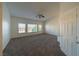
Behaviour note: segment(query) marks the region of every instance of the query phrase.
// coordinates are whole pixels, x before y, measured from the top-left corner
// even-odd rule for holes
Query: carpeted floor
[[[38,34],[40,35],[36,35],[23,37],[11,39],[9,43],[6,48],[5,48],[3,52],[4,56],[65,56],[65,55],[61,50],[59,46],[59,43],[57,41],[57,37],[53,35],[45,34]]]

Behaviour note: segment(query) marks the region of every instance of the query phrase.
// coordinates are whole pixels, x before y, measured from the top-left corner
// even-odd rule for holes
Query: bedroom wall
[[[60,9],[59,11],[60,7],[60,5],[61,4],[57,3],[53,5],[51,5],[50,9],[49,7],[45,14],[51,17],[49,17],[49,18],[45,23],[45,29],[46,33],[54,35],[57,35],[58,37],[59,33],[59,23],[58,25],[59,19],[58,21],[59,17],[59,13]],[[53,8],[52,9],[52,7],[53,7]]]
[[[44,26],[43,27],[43,31],[35,33],[29,33],[25,32],[27,33],[21,33],[23,34],[18,33],[17,29],[18,31],[17,27],[18,29],[18,25],[19,23],[30,24],[39,24],[44,25],[44,23],[45,22],[33,20],[20,17],[11,16],[11,38],[13,38],[25,36],[32,35],[39,34],[44,32]]]
[[[58,37],[59,33],[59,27],[58,20],[59,19],[56,18],[52,19],[46,22],[45,29],[46,33],[54,35],[57,35]]]
[[[3,17],[2,25],[3,29],[2,27],[3,30],[2,32],[3,34],[3,50],[5,48],[8,43],[10,39],[10,13],[9,12],[7,3],[4,2],[3,5],[3,13],[2,17],[3,15],[2,19]]]

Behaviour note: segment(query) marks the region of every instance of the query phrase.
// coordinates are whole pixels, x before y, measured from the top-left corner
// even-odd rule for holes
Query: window
[[[18,25],[18,33],[25,33],[26,31],[27,30],[27,32],[30,32],[28,33],[33,32],[41,32],[42,30],[42,25],[40,24],[27,24],[27,29],[26,28],[26,24],[20,23]]]
[[[25,33],[26,31],[25,32],[26,28],[26,24],[19,23],[18,26],[18,33]]]
[[[39,24],[38,26],[38,30],[39,32],[42,31],[42,25]]]
[[[37,32],[37,24],[28,24],[28,27],[27,32]]]

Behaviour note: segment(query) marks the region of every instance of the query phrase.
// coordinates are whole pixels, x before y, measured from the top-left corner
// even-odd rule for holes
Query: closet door
[[[76,18],[76,8],[75,10],[74,8],[69,10],[65,13],[64,14],[64,20],[66,20],[65,25],[65,26],[64,39],[66,43],[65,46],[65,51],[67,55],[74,55],[73,50],[74,52],[74,45],[75,41],[74,43],[75,36],[74,33],[75,35],[75,30],[73,29],[75,25],[76,20],[75,22]]]
[[[60,42],[60,46],[61,50],[65,53],[65,45],[64,47],[65,43],[64,39],[64,35],[65,27],[64,29],[65,25],[64,21],[65,22],[64,20],[63,13],[61,13],[59,21],[59,25],[60,31],[59,29],[60,33],[58,37],[58,41]]]
[[[75,47],[76,43],[75,45],[76,35],[76,8],[75,8],[68,10],[68,11],[65,16],[65,20],[67,20],[67,31],[65,37],[65,38],[67,41],[67,52],[65,52],[69,55],[75,55],[76,53]]]
[[[76,25],[76,9],[75,8],[68,10],[63,13],[62,17],[64,18],[61,20],[61,28],[60,29],[61,32],[60,32],[60,35],[62,35],[62,38],[61,41],[63,41],[63,44],[61,45],[61,48],[66,55],[74,55],[74,46],[76,45],[74,43],[76,42],[74,41],[76,36],[75,34],[76,34],[76,32],[74,28],[75,28]],[[61,43],[62,43],[62,42]]]

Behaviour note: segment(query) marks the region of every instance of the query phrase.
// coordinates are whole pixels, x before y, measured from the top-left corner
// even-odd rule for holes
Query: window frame
[[[38,32],[42,32],[43,30],[43,25],[42,24],[38,24]],[[41,31],[39,31],[39,25],[41,25],[42,26]]]
[[[37,32],[32,32],[28,32],[28,23],[27,26],[27,33],[37,33],[38,32],[38,25],[39,24],[33,24],[36,25],[37,29],[36,31],[37,31]]]
[[[18,23],[18,31],[16,31],[20,34],[23,34],[27,32],[26,29],[27,25],[24,23]],[[24,25],[25,29],[24,31],[26,32],[20,32],[22,33],[19,32],[20,28],[19,29],[19,24],[24,24],[25,26]]]
[[[37,29],[36,27],[36,32],[28,32],[28,24],[22,23],[18,23],[18,28],[17,32],[20,34],[29,33],[33,33],[42,32],[43,30],[43,25],[42,24],[38,24],[34,23],[36,24],[32,23],[34,25],[36,25]],[[21,33],[19,31],[19,24],[24,24],[25,26],[25,32]],[[39,25],[41,25],[42,26],[41,31],[39,31]]]

